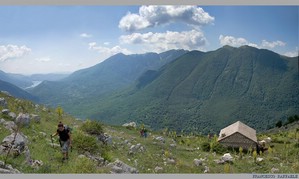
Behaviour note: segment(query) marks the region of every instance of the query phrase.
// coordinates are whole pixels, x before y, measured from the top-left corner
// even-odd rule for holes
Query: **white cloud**
[[[261,47],[266,48],[270,48],[271,49],[276,47],[277,46],[285,46],[286,44],[286,43],[281,41],[277,41],[269,42],[265,40],[263,40],[261,46]]]
[[[51,61],[51,58],[49,57],[44,57],[40,58],[36,58],[35,61],[42,62],[47,62]]]
[[[6,46],[0,46],[0,61],[5,61],[9,59],[15,58],[19,58],[24,56],[30,53],[31,51],[32,50],[24,45],[22,46],[12,45],[8,45]]]
[[[79,37],[86,38],[91,38],[93,36],[91,34],[83,33],[79,35],[81,36]]]
[[[165,33],[154,33],[150,32],[146,33],[133,33],[129,35],[124,35],[120,37],[120,42],[126,44],[131,44],[140,45],[145,48],[147,52],[161,52],[172,49],[176,49],[197,50],[202,49],[206,45],[207,41],[202,32],[198,30],[192,30],[190,31],[176,32],[172,31],[168,31]]]
[[[296,48],[294,51],[290,51],[283,54],[286,56],[291,57],[298,57],[299,55],[299,50],[297,46]]]
[[[106,45],[110,45],[110,42],[105,42],[102,44]]]
[[[236,38],[232,36],[226,36],[220,35],[219,38],[220,44],[224,46],[225,45],[229,45],[235,47],[243,46],[244,45],[248,45],[256,47],[257,47],[259,46],[253,43],[248,42],[246,39],[242,38]]]
[[[150,27],[154,27],[160,25],[172,23],[178,21],[191,25],[201,26],[204,25],[209,24],[213,22],[215,18],[211,16],[201,8],[196,6],[140,6],[138,14],[133,14],[129,11],[126,16],[122,17],[119,23],[119,28],[128,31],[134,31],[144,29]]]
[[[107,56],[116,55],[114,54],[120,53],[127,54],[131,54],[133,53],[129,51],[129,50],[125,48],[121,48],[120,46],[115,46],[111,48],[101,46],[97,46],[97,43],[96,42],[93,42],[89,43],[89,48],[90,50],[94,50]]]

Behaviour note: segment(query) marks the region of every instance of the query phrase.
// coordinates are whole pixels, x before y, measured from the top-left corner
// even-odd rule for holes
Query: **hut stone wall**
[[[223,145],[229,147],[237,148],[242,147],[244,149],[249,149],[251,147],[253,150],[256,146],[256,143],[248,138],[237,132],[220,141],[219,142]]]

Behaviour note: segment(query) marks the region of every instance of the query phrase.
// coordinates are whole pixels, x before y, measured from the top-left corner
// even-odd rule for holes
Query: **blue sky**
[[[200,50],[205,51],[215,50],[224,45],[229,45],[237,47],[243,45],[250,45],[255,47],[268,49],[287,56],[298,56],[298,20],[299,6],[293,6],[10,6],[0,6],[0,70],[11,73],[27,74],[72,72],[76,70],[89,67],[101,62],[110,56],[120,52],[127,54],[153,52],[161,52],[172,49]]]

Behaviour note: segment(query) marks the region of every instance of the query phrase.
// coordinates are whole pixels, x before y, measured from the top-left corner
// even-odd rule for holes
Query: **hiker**
[[[140,132],[140,136],[143,137],[144,135],[144,129],[141,129]]]
[[[143,134],[144,138],[147,138],[147,129],[145,128],[143,128]]]
[[[71,137],[70,130],[64,126],[62,122],[59,122],[58,127],[58,128],[55,134],[51,135],[51,137],[55,137],[53,136],[59,135],[59,139],[60,145],[62,149],[63,156],[63,160],[68,160],[68,151],[70,146],[71,148],[72,142]]]

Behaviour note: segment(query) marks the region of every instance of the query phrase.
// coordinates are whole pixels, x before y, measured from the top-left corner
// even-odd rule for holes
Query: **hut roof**
[[[241,134],[255,142],[257,142],[256,131],[256,130],[250,127],[239,121],[236,121],[238,122],[232,124],[221,130],[219,136],[218,141],[220,141],[232,135],[237,132]]]

